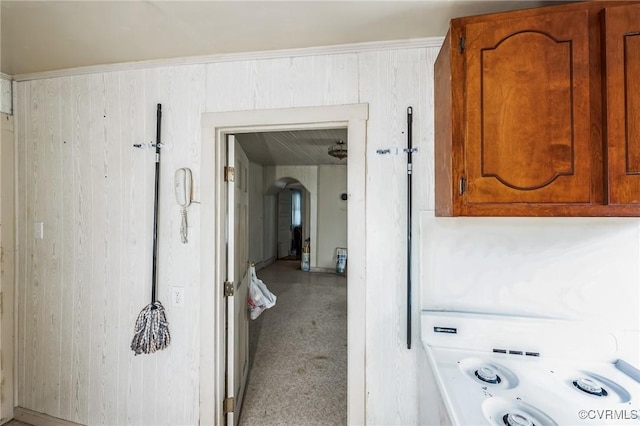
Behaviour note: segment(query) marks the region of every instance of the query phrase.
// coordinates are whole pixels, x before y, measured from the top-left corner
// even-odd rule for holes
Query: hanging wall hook
[[[380,155],[384,155],[391,154],[389,155],[411,154],[415,154],[418,152],[418,148],[412,148],[414,147],[410,148],[402,148],[404,149],[396,148],[392,148],[378,149],[376,150],[376,154]]]
[[[141,149],[149,149],[159,147],[157,148],[162,148],[166,145],[160,142],[156,144],[156,143],[151,142],[147,144],[133,144],[133,147]]]

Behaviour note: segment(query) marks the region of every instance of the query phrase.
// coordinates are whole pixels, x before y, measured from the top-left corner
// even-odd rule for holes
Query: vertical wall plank
[[[30,118],[31,130],[27,141],[28,159],[27,167],[31,168],[33,175],[29,196],[29,204],[30,208],[27,213],[27,219],[31,224],[31,264],[28,272],[30,279],[27,288],[26,322],[28,347],[25,352],[27,360],[31,363],[26,375],[29,383],[26,395],[27,403],[34,407],[42,405],[43,353],[38,350],[39,342],[45,341],[43,328],[45,319],[43,312],[45,304],[45,275],[43,270],[45,261],[43,246],[45,240],[35,240],[33,232],[33,223],[37,221],[43,221],[44,192],[43,188],[43,157],[42,153],[44,144],[43,137],[45,123],[44,114],[44,101],[45,95],[43,81],[37,81],[32,84],[29,97],[31,111]]]
[[[79,76],[73,80],[74,108],[75,121],[73,133],[74,171],[74,189],[75,197],[73,207],[76,213],[74,258],[76,275],[76,287],[74,293],[74,320],[72,381],[71,386],[72,404],[71,421],[86,424],[88,417],[88,388],[90,381],[90,355],[92,347],[90,334],[91,314],[90,308],[92,283],[92,270],[91,253],[93,234],[91,220],[91,208],[93,200],[93,187],[91,167],[90,137],[91,127],[90,113],[91,107],[90,76]]]
[[[151,284],[152,247],[154,196],[154,180],[155,170],[154,155],[151,151],[143,152],[138,164],[144,165],[145,174],[144,181],[144,197],[138,213],[145,216],[145,229],[143,242],[146,248],[146,254],[144,258],[146,280],[141,283],[144,289],[141,307],[150,302]],[[150,356],[137,357],[136,361],[141,364],[138,368],[142,368],[142,386],[140,398],[141,406],[139,407],[142,424],[148,425],[157,424],[159,418],[164,417],[157,412],[165,408],[158,405],[158,395],[154,390],[159,388],[158,379],[158,370],[159,358],[162,358],[162,366],[166,362],[167,352],[163,351]],[[145,136],[148,140],[156,142],[156,103],[162,103],[166,109],[166,98],[162,90],[165,81],[160,81],[167,72],[167,68],[156,68],[144,70],[144,91],[145,109],[144,126]],[[157,296],[160,301],[165,293],[163,286],[158,278]],[[166,114],[163,110],[163,128],[166,127]],[[158,264],[158,275],[162,274],[163,267]],[[161,163],[161,179],[164,171]]]
[[[27,121],[29,117],[26,98],[28,91],[28,84],[23,84],[22,89],[14,94],[16,116],[14,130],[17,139],[16,150],[16,223],[16,255],[18,260],[16,270],[16,304],[15,308],[17,334],[16,339],[16,357],[17,363],[15,371],[15,385],[17,389],[15,405],[26,404],[26,387],[27,379],[25,375],[26,363],[26,303],[27,291],[26,287],[27,273],[26,225],[27,219],[26,208],[28,204],[26,198],[27,194],[28,174],[32,171],[26,167]]]
[[[206,65],[206,112],[217,112],[239,110],[248,110],[252,109],[254,104],[252,88],[254,87],[254,78],[255,74],[251,72],[254,61],[243,61],[239,62],[226,62]]]
[[[354,103],[358,102],[358,54],[344,54],[342,55],[327,55],[293,58],[290,62],[290,75],[286,76],[291,80],[292,103],[290,106],[294,107],[324,105],[334,105]],[[313,78],[314,83],[310,84],[309,78]]]
[[[0,313],[0,372],[0,422],[5,423],[14,417],[14,395],[15,325],[15,307],[14,303],[15,293],[15,209],[14,197],[15,193],[15,166],[14,117],[0,112],[0,240],[0,289],[2,300],[2,309]]]
[[[59,347],[60,338],[61,316],[60,305],[62,298],[62,268],[61,264],[62,242],[61,210],[59,204],[54,200],[61,200],[63,195],[59,172],[61,159],[60,120],[61,113],[59,101],[59,80],[44,80],[46,95],[45,102],[43,106],[46,122],[46,129],[42,145],[44,159],[43,164],[42,195],[45,201],[43,208],[43,215],[39,220],[43,221],[45,226],[45,233],[44,238],[41,242],[45,251],[46,264],[44,270],[46,275],[45,292],[46,302],[43,315],[45,331],[42,344],[52,348]],[[59,350],[52,351],[40,351],[44,368],[42,372],[42,389],[43,395],[42,406],[46,412],[59,413],[60,403],[59,395],[60,371],[61,356]]]
[[[118,205],[117,200],[107,200],[109,181],[109,148],[106,134],[107,130],[106,91],[104,74],[95,74],[88,77],[89,107],[88,112],[89,127],[87,147],[90,170],[89,178],[91,182],[91,203],[88,216],[92,234],[89,250],[90,274],[91,289],[85,310],[90,312],[88,327],[91,345],[88,355],[89,378],[87,400],[87,423],[92,424],[103,424],[107,410],[105,398],[105,382],[108,372],[104,363],[108,358],[108,352],[113,342],[108,342],[107,338],[110,319],[109,311],[117,302],[116,296],[108,291],[110,278],[108,268],[111,253],[110,244],[117,242],[118,230],[111,227],[110,209]]]
[[[417,408],[415,401],[415,381],[416,351],[406,350],[406,215],[407,198],[406,155],[382,156],[374,152],[381,148],[405,148],[407,141],[407,107],[412,106],[414,110],[414,145],[422,149],[424,142],[420,132],[424,122],[424,92],[419,88],[426,86],[426,68],[423,49],[403,50],[367,53],[360,55],[360,101],[370,103],[367,148],[368,170],[377,170],[369,174],[367,186],[367,228],[379,230],[367,235],[367,306],[377,306],[375,310],[367,309],[367,421],[373,424],[417,424]],[[413,345],[419,345],[417,297],[414,297],[413,322]],[[414,282],[414,295],[418,294],[419,283]],[[375,251],[374,247],[386,247]],[[385,283],[395,283],[391,287]]]
[[[148,143],[152,141],[145,127],[147,114],[153,109],[146,104],[144,82],[144,71],[138,70],[119,73],[120,133],[116,137],[124,156],[119,172],[122,177],[122,219],[124,247],[119,260],[122,272],[118,288],[121,302],[117,314],[119,329],[117,344],[118,363],[117,380],[117,424],[142,424],[141,413],[142,371],[139,365],[142,361],[139,356],[135,358],[130,348],[135,320],[140,312],[148,302],[149,274],[149,245],[148,216],[140,206],[148,192],[148,160],[149,150],[133,149],[133,144]]]
[[[74,254],[75,241],[76,211],[74,207],[75,194],[74,169],[74,155],[73,134],[75,117],[74,112],[74,98],[72,90],[72,78],[68,77],[60,79],[59,93],[61,116],[60,126],[62,147],[60,176],[61,180],[61,192],[58,204],[62,217],[61,225],[62,229],[62,295],[59,307],[61,313],[59,349],[60,353],[60,363],[59,406],[58,417],[68,419],[73,411],[72,403],[75,399],[71,392],[73,364],[73,345],[75,285],[76,281]]]
[[[207,82],[207,111],[211,112],[254,109],[265,109],[358,103],[358,87],[357,80],[358,60],[355,54],[342,55],[328,55],[213,64],[208,65]]]
[[[167,409],[167,414],[162,420],[166,425],[178,424],[182,422],[198,423],[199,337],[196,331],[199,326],[199,310],[172,307],[169,293],[172,285],[185,288],[185,297],[194,305],[199,299],[200,256],[199,225],[199,204],[192,204],[188,209],[189,236],[186,245],[181,242],[179,230],[181,218],[180,209],[176,201],[172,183],[176,169],[186,166],[192,170],[195,183],[199,182],[200,170],[200,115],[203,110],[205,101],[205,66],[193,66],[173,69],[173,83],[168,87],[166,141],[170,148],[164,154],[166,172],[162,189],[162,209],[164,213],[162,238],[169,243],[160,258],[165,266],[163,301],[171,318],[172,346],[169,355],[168,367],[163,369],[165,376],[164,392],[159,393],[166,398],[162,403]],[[198,199],[198,187],[193,195]]]

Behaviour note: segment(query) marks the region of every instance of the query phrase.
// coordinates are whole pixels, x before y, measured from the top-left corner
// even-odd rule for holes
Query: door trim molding
[[[201,235],[200,330],[199,417],[201,425],[219,424],[223,421],[222,402],[224,395],[224,300],[222,291],[225,255],[224,226],[225,191],[222,176],[225,159],[224,136],[229,133],[240,132],[255,132],[310,129],[315,128],[347,128],[349,145],[347,171],[349,201],[348,216],[348,244],[355,249],[349,251],[347,306],[348,365],[347,372],[347,414],[348,424],[364,424],[366,420],[365,343],[366,330],[365,281],[366,235],[366,128],[368,116],[368,103],[344,105],[209,113],[203,113],[201,117]]]

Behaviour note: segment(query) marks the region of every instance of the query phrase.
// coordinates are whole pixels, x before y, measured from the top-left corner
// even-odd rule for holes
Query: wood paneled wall
[[[407,106],[413,106],[413,145],[419,149],[415,157],[413,185],[414,210],[432,208],[433,196],[429,189],[433,184],[433,169],[422,169],[428,164],[432,164],[432,146],[433,112],[426,88],[433,85],[432,66],[437,49],[374,52],[361,55],[359,62],[360,76],[360,101],[370,104],[367,134],[367,205],[366,212],[367,242],[366,246],[367,266],[366,322],[367,332],[367,419],[374,425],[418,424],[417,377],[417,359],[420,351],[418,298],[413,298],[413,350],[406,350],[406,216],[407,194],[406,155],[378,155],[375,150],[383,148],[407,148]],[[413,287],[417,297],[420,285],[417,279],[420,265],[414,262],[413,275]],[[419,239],[417,223],[413,222],[414,250]],[[350,252],[360,248],[349,246]]]
[[[14,176],[15,168],[13,116],[0,113],[0,423],[4,424],[14,416],[14,347],[15,343],[14,334],[14,313],[15,281],[15,228],[14,197],[15,187]]]
[[[114,72],[21,82],[17,84],[18,238],[18,406],[84,424],[155,425],[196,425],[199,417],[198,377],[199,365],[199,301],[200,277],[199,205],[189,207],[190,241],[184,246],[179,240],[179,212],[171,185],[175,168],[189,167],[193,170],[196,200],[201,192],[213,189],[199,187],[200,163],[213,160],[200,158],[200,113],[368,102],[370,109],[367,152],[367,245],[363,249],[367,253],[366,336],[367,422],[373,425],[418,423],[416,360],[421,352],[405,348],[405,252],[406,158],[402,156],[378,156],[375,149],[406,146],[406,108],[414,107],[414,144],[420,150],[416,157],[415,209],[433,209],[431,71],[437,48],[418,48],[374,52],[221,63]],[[169,146],[162,152],[159,242],[159,297],[167,310],[173,340],[169,349],[154,355],[135,357],[129,348],[135,319],[150,297],[153,196],[153,151],[133,149],[132,144],[151,142],[155,136],[155,103],[163,103],[163,139]],[[185,287],[185,308],[172,307],[168,298],[173,285]],[[418,285],[415,280],[414,345],[419,345]],[[34,222],[44,222],[44,239],[34,239]]]
[[[197,226],[192,226],[189,244],[181,245],[179,233],[180,216],[171,185],[174,169],[185,166],[191,167],[197,180],[199,165],[199,115],[204,107],[205,66],[193,66],[91,75],[18,83],[17,105],[18,213],[17,221],[18,243],[18,406],[84,424],[197,424],[198,415],[198,311],[192,306],[198,306],[199,248]],[[155,141],[155,105],[163,103],[163,138],[169,147],[162,153],[159,240],[159,297],[167,309],[173,339],[170,349],[152,356],[134,356],[129,347],[136,317],[150,299],[153,213],[154,152],[132,148],[134,144]],[[186,307],[173,308],[168,300],[171,285],[186,287]],[[34,222],[44,222],[44,239],[34,239]],[[191,224],[199,223],[197,204],[189,210]]]

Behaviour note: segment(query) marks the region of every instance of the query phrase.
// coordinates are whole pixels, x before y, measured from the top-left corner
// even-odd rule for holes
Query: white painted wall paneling
[[[2,75],[0,78],[0,112],[9,115],[13,114],[13,107],[12,84],[12,80]]]
[[[376,156],[374,149],[405,144],[406,106],[414,106],[414,137],[420,150],[426,142],[420,125],[432,114],[426,109],[429,66],[424,48],[375,53],[328,55],[139,70],[18,83],[18,165],[19,317],[19,404],[34,411],[57,410],[45,394],[52,379],[58,378],[59,397],[57,415],[82,423],[102,424],[115,420],[120,424],[196,424],[198,420],[198,356],[201,328],[197,325],[209,291],[199,294],[201,242],[197,230],[200,205],[190,206],[191,242],[182,246],[177,233],[179,216],[170,184],[164,184],[161,194],[159,296],[167,308],[173,340],[169,350],[153,356],[134,357],[128,347],[135,318],[149,298],[153,164],[146,152],[130,149],[133,143],[152,141],[155,134],[155,103],[164,103],[164,139],[170,146],[162,153],[162,182],[171,182],[175,167],[192,167],[197,192],[213,189],[210,182],[199,183],[200,146],[199,123],[201,112],[369,102],[371,119],[367,133],[367,222],[366,271],[367,293],[366,308],[367,386],[367,423],[372,424],[396,423],[409,424],[417,422],[415,352],[404,348],[404,276],[405,158]],[[182,283],[186,289],[185,309],[168,306],[168,288]],[[33,221],[45,221],[45,240],[32,239]],[[348,232],[365,232],[364,221]],[[354,166],[353,176],[364,172],[364,164]],[[416,210],[425,201],[422,194],[416,197]],[[47,306],[51,294],[57,308]],[[115,368],[115,374],[105,374],[104,368]],[[57,351],[53,358],[40,354]],[[362,200],[364,193],[351,196]],[[119,108],[114,120],[112,109]]]
[[[366,305],[371,308],[367,310],[367,422],[371,424],[418,424],[418,409],[416,401],[418,350],[407,350],[406,335],[406,200],[407,194],[406,155],[377,155],[375,151],[381,148],[406,148],[407,107],[412,106],[414,111],[414,129],[421,129],[429,113],[425,108],[425,88],[428,83],[428,66],[423,48],[362,54],[359,61],[361,101],[370,103],[370,118],[368,124],[367,154],[368,166],[366,223],[367,229],[367,279],[368,287]],[[419,346],[419,309],[417,305],[420,282],[414,279],[413,318],[413,346]],[[417,182],[415,210],[417,212],[424,194]],[[424,140],[419,133],[414,135],[414,145],[420,150],[424,145]],[[350,246],[351,251],[358,249]]]
[[[0,423],[4,423],[14,417],[14,347],[15,343],[14,334],[15,263],[15,203],[14,199],[15,191],[15,182],[14,173],[15,169],[14,140],[14,117],[3,113],[0,116],[0,302],[2,308],[0,312],[0,362]]]
[[[197,382],[199,345],[198,335],[199,247],[197,232],[192,232],[190,244],[182,245],[178,235],[180,217],[171,184],[175,167],[192,167],[196,180],[199,172],[199,116],[204,104],[204,66],[194,66],[171,69],[142,70],[19,83],[18,108],[20,116],[18,132],[18,279],[21,289],[18,302],[18,404],[25,408],[82,423],[99,424],[196,424],[198,416]],[[149,302],[153,200],[153,152],[135,150],[132,143],[151,142],[155,137],[155,103],[164,103],[163,138],[169,146],[162,154],[159,274],[159,297],[167,309],[174,342],[168,351],[147,357],[134,357],[129,347],[136,315]],[[186,308],[180,309],[169,306],[169,285],[185,286]],[[44,221],[44,240],[33,239],[33,222]],[[189,209],[191,224],[199,223],[198,204]]]
[[[206,112],[233,111],[311,106],[348,104],[358,102],[358,54],[341,54],[248,61],[209,64],[207,78],[207,95]]]

